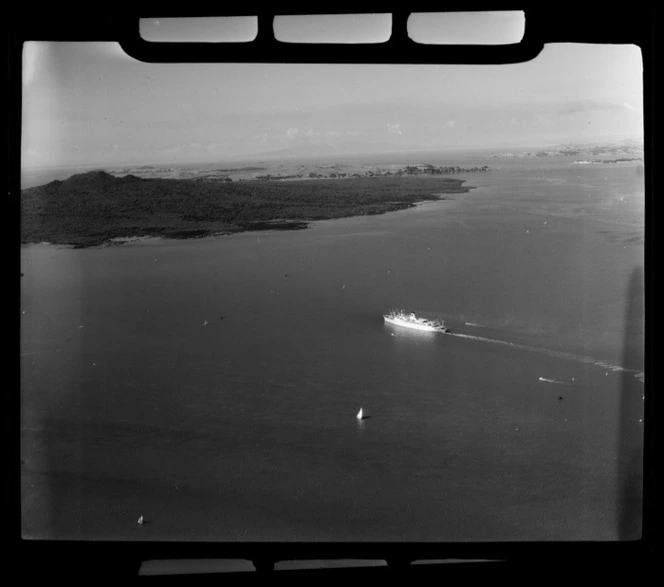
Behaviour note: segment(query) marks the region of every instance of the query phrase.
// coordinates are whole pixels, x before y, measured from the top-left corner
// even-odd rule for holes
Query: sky
[[[548,45],[534,61],[512,65],[180,64],[145,64],[126,55],[117,43],[28,42],[24,45],[22,163],[23,168],[48,166],[127,165],[209,162],[281,156],[365,154],[382,152],[484,148],[511,149],[643,137],[642,61],[638,46],[562,44]]]

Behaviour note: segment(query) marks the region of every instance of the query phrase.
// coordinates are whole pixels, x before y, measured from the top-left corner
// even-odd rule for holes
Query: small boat
[[[144,518],[142,514],[138,519],[137,522],[138,525],[143,525],[144,523]]]
[[[359,420],[363,420],[364,416],[363,415],[363,410],[361,407],[356,417],[358,421]]]

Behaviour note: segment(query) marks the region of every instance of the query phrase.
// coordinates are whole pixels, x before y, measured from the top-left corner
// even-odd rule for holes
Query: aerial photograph
[[[20,440],[21,530],[24,539],[75,540],[269,542],[401,542],[618,541],[640,538],[642,529],[644,429],[644,256],[645,212],[642,56],[638,45],[550,43],[531,61],[511,64],[149,63],[130,57],[116,41],[32,41],[23,47],[20,225]]]

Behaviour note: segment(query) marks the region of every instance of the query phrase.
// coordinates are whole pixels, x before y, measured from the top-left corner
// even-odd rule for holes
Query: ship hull
[[[444,332],[444,329],[426,325],[422,324],[419,324],[407,321],[394,317],[384,316],[385,322],[404,327],[412,329],[421,331],[434,332]]]

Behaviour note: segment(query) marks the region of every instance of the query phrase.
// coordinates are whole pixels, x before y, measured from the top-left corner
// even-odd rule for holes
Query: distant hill
[[[131,175],[115,177],[104,171],[92,171],[21,191],[21,243],[47,242],[81,247],[98,245],[129,237],[158,236],[173,238],[189,238],[249,230],[305,228],[308,221],[368,214],[379,214],[406,208],[419,201],[438,199],[440,193],[463,193],[469,191],[462,180],[440,177],[362,177],[339,180],[329,179],[294,181],[203,182],[192,179],[145,179]]]

